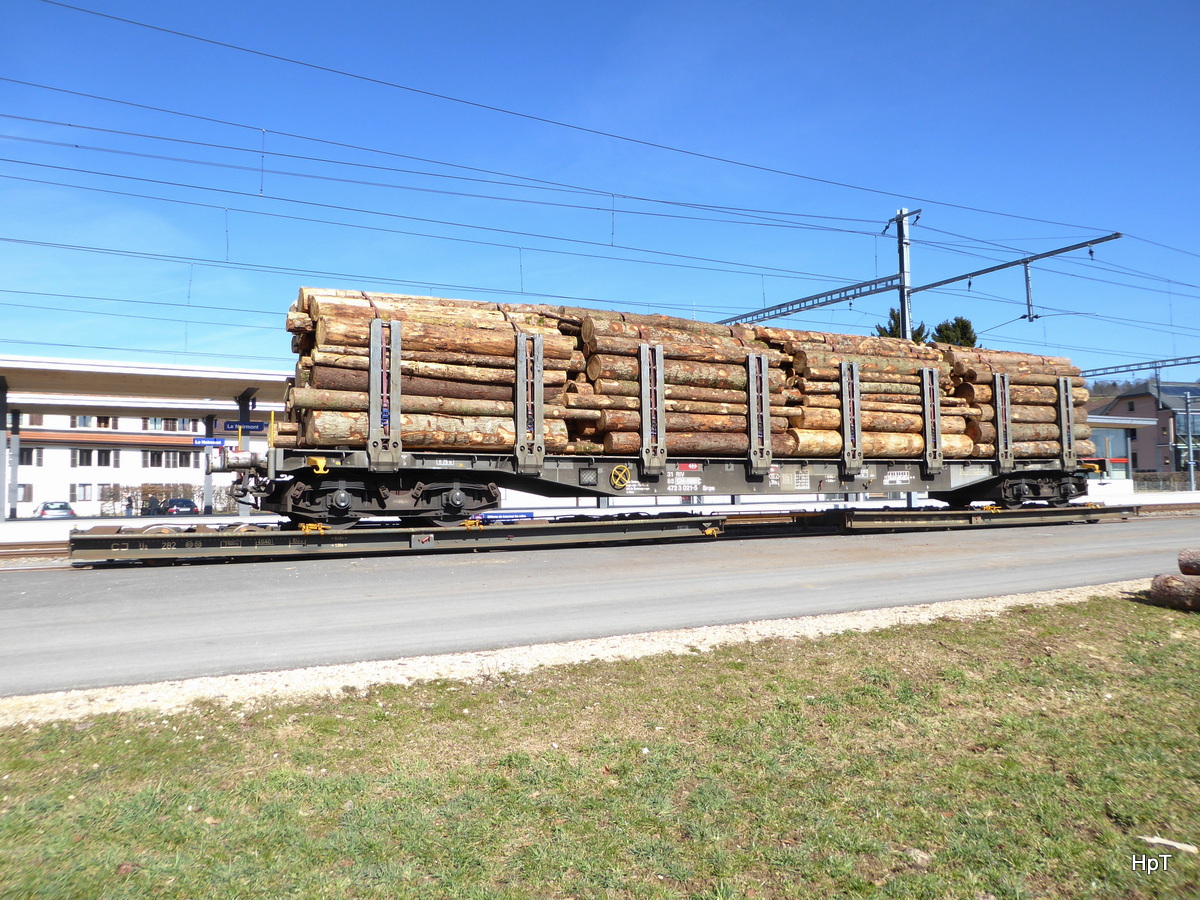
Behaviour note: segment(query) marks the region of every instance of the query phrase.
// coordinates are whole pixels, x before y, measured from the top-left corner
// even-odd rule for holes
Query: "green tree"
[[[903,337],[900,315],[899,309],[894,308],[889,309],[887,325],[875,325],[877,337]],[[912,326],[912,340],[917,343],[926,343],[930,337],[927,326],[923,322]]]
[[[957,317],[944,321],[937,326],[933,333],[934,341],[946,343],[964,347],[976,347],[978,338],[970,320],[958,315]]]

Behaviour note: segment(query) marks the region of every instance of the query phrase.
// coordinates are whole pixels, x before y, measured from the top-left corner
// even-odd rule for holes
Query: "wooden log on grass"
[[[1165,574],[1156,576],[1152,581],[1148,596],[1153,604],[1183,611],[1195,612],[1200,611],[1200,575],[1192,574]]]
[[[1200,576],[1200,549],[1184,549],[1179,553],[1178,560],[1179,569],[1182,574]]]

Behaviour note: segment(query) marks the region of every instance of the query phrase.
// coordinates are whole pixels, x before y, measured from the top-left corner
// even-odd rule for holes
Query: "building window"
[[[152,467],[157,468],[163,467],[163,451],[154,451],[142,450],[142,463],[144,468]]]
[[[1136,405],[1134,401],[1128,401],[1127,406],[1127,411],[1131,412],[1135,411],[1135,407]]]
[[[178,425],[178,419],[174,418],[166,418],[160,421],[163,421],[162,429],[168,431],[175,431],[179,430]]]
[[[89,428],[93,427],[94,417],[89,415],[83,415],[79,416],[70,416],[70,428]]]
[[[19,465],[26,466],[32,465],[39,467],[43,466],[44,460],[44,448],[39,448],[23,447],[19,449]]]
[[[1138,452],[1134,450],[1131,454],[1131,458],[1132,466],[1135,470],[1139,468]]]
[[[102,428],[118,429],[119,418],[115,416],[98,416],[96,419],[97,427]]]
[[[96,451],[96,465],[106,467],[119,467],[119,450],[102,449]]]
[[[168,451],[149,451],[152,455],[157,452],[162,458],[161,465],[167,468],[176,468],[199,467],[199,451],[182,451],[170,450]]]
[[[30,426],[43,426],[44,422],[44,415],[40,413],[34,413],[32,414],[22,414],[21,418],[23,424]]]
[[[161,417],[143,417],[142,422],[142,426],[143,430],[160,431],[164,429],[164,419]]]
[[[71,484],[69,488],[69,500],[73,502],[80,501],[90,501],[92,498],[92,484]]]
[[[1126,433],[1128,441],[1135,441],[1138,439],[1137,430],[1138,429],[1131,428],[1126,429]]]
[[[32,502],[33,496],[32,485],[28,484],[18,484],[18,502]]]
[[[89,467],[93,465],[93,451],[90,449],[71,449],[71,467]]]

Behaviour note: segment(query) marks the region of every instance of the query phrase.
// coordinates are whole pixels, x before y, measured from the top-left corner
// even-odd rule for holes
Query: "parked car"
[[[200,514],[200,511],[195,502],[189,499],[183,498],[174,498],[166,501],[161,510],[162,514],[173,515],[179,515]]]
[[[33,513],[33,517],[46,518],[71,517],[76,517],[76,514],[68,502],[62,501],[48,501],[40,504],[36,507]]]

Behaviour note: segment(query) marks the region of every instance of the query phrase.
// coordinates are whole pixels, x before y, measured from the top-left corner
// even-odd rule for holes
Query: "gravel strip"
[[[1150,578],[1076,588],[844,613],[760,621],[516,647],[487,651],[414,657],[387,661],[336,665],[251,674],[200,678],[110,688],[68,691],[0,698],[0,727],[75,719],[140,710],[177,714],[199,700],[252,707],[272,702],[342,694],[347,690],[361,691],[377,684],[407,684],[434,679],[476,680],[505,673],[522,673],[541,667],[597,660],[631,659],[660,654],[685,654],[726,645],[775,638],[812,638],[849,631],[871,631],[902,624],[928,623],[942,618],[967,620],[997,615],[1014,607],[1079,603],[1098,595],[1121,595],[1149,589]]]
[[[63,556],[48,557],[44,556],[34,556],[22,557],[6,556],[0,558],[0,569],[11,570],[42,568],[71,568],[71,563]]]

